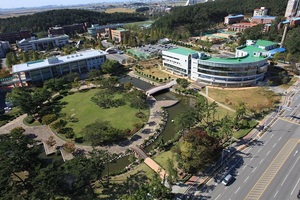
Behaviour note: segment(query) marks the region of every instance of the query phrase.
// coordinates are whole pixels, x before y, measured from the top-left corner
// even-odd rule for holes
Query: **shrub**
[[[67,132],[65,135],[66,138],[70,138],[69,139],[74,137],[75,135],[75,133],[73,132]]]
[[[75,150],[75,144],[72,142],[68,142],[64,144],[63,143],[63,148],[66,152],[71,153],[73,153]]]
[[[60,120],[57,120],[51,123],[51,127],[56,130],[58,130],[64,127],[67,123],[68,122],[62,119],[58,119]]]
[[[32,116],[28,115],[29,116],[26,116],[24,120],[25,120],[26,123],[31,124],[34,122],[34,118]]]
[[[46,125],[48,125],[55,121],[56,119],[57,121],[57,116],[54,114],[49,114],[42,117],[42,123]]]
[[[63,127],[65,128],[60,128],[58,131],[59,134],[65,134],[74,133],[73,128],[67,127]]]

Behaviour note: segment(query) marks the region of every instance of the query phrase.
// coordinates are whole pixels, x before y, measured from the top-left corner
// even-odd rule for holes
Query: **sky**
[[[0,7],[1,8],[5,9],[7,8],[11,8],[30,7],[36,7],[50,5],[72,5],[81,4],[98,3],[109,2],[113,2],[122,1],[120,0],[1,0]],[[126,0],[122,0],[124,1]]]

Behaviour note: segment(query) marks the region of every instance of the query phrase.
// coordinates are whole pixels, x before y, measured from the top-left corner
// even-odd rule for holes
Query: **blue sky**
[[[50,5],[66,5],[83,4],[94,3],[111,2],[122,1],[120,0],[1,0],[0,7],[1,8],[11,8],[28,7],[32,7]],[[122,0],[124,1],[126,0]]]

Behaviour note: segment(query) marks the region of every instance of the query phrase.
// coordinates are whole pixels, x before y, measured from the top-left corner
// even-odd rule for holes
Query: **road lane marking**
[[[276,193],[275,192],[274,199],[278,193],[278,189]]]
[[[261,148],[257,151],[260,152],[262,148]]]
[[[245,182],[249,179],[249,175],[244,181]]]
[[[257,167],[256,166],[252,172],[253,173],[255,171]]]
[[[244,165],[243,169],[245,169],[247,165]]]
[[[298,153],[298,149],[294,154],[293,156],[294,156]]]
[[[268,153],[266,154],[267,156],[270,152],[269,150]]]
[[[270,138],[271,138],[275,135],[273,133]]]
[[[281,137],[277,140],[279,141],[283,138]]]
[[[252,161],[254,157],[255,156],[251,156],[253,157],[249,160]]]
[[[262,163],[264,159],[263,159],[260,161],[260,165]]]
[[[300,139],[294,138],[290,139],[289,139],[287,143],[282,147],[280,151],[259,179],[248,193],[244,200],[258,200],[267,188],[268,186],[275,176],[284,163],[298,143]]]
[[[221,195],[220,193],[216,198],[215,200],[217,200]]]
[[[236,191],[235,194],[240,190],[240,186]]]
[[[292,194],[296,188],[300,180],[299,178],[293,189],[291,193],[291,196]]]
[[[276,142],[273,146],[273,149],[277,144]]]
[[[283,185],[290,173],[297,163],[300,157],[300,155],[292,167],[289,171],[282,183],[281,186],[283,186]]]

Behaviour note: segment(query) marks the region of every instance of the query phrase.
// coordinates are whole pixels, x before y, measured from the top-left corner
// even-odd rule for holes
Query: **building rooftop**
[[[262,47],[270,46],[278,44],[278,43],[266,40],[257,40],[255,44],[257,46],[264,46]]]
[[[191,54],[198,52],[195,50],[190,49],[181,47],[175,47],[177,48],[173,48],[166,51],[169,52],[174,53],[182,55],[187,56]]]
[[[264,15],[266,16],[253,16],[252,19],[276,19],[276,16],[270,16]]]
[[[209,62],[218,63],[231,64],[246,63],[250,63],[260,61],[268,59],[264,57],[258,57],[248,54],[247,56],[241,57],[225,58],[219,58],[213,57],[206,59],[202,59]]]
[[[235,18],[244,17],[244,15],[243,14],[239,14],[237,15],[228,15],[227,18]]]
[[[51,40],[60,39],[68,39],[69,37],[69,36],[65,34],[63,35],[56,36],[52,37],[48,37],[35,39],[28,39],[30,40],[26,39],[23,39],[17,42],[18,44],[25,43],[39,42]]]
[[[67,55],[65,56],[61,56],[50,58],[43,60],[32,61],[30,62],[14,65],[13,64],[12,69],[13,73],[21,72],[26,71],[42,68],[47,67],[54,65],[68,63],[95,57],[98,56],[105,55],[109,54],[107,52],[99,50],[95,50],[91,49],[92,50],[81,51],[74,54]]]

